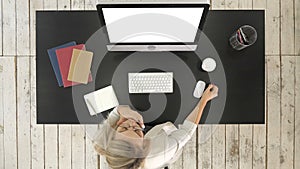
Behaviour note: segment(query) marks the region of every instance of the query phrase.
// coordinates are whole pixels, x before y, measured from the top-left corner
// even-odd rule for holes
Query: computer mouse
[[[207,58],[203,60],[202,65],[202,69],[206,71],[207,72],[211,72],[215,70],[216,66],[216,61],[212,58]]]
[[[200,98],[202,95],[205,88],[206,83],[203,81],[199,80],[196,85],[194,90],[193,95],[195,98]]]

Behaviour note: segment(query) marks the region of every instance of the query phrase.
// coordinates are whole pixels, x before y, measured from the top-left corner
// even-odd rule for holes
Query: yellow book
[[[68,80],[70,81],[87,84],[88,82],[90,71],[93,55],[93,53],[88,51],[73,49],[73,51],[70,66],[68,76]]]

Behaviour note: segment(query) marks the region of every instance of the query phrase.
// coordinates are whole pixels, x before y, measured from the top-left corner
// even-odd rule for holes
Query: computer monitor
[[[103,2],[97,5],[97,8],[99,15],[101,25],[105,27],[109,44],[107,46],[108,50],[115,51],[190,51],[196,49],[198,40],[209,8],[209,1],[204,1],[202,2],[164,2],[146,2],[130,3],[123,4],[115,2]]]

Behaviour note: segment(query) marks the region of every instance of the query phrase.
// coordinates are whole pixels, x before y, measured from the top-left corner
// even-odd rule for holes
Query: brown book
[[[93,53],[88,51],[73,49],[72,57],[69,70],[68,76],[68,80],[70,81],[87,84],[90,72],[91,64],[92,63]]]

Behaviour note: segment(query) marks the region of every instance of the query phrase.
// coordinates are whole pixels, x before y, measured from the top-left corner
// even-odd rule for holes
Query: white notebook
[[[85,101],[91,116],[95,115],[102,112],[110,109],[115,107],[119,105],[119,103],[115,94],[113,87],[111,85],[93,92],[85,95],[84,96]]]

